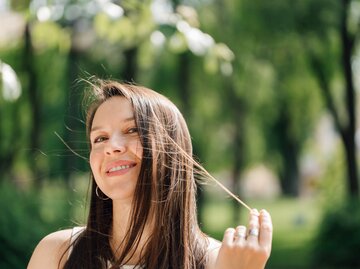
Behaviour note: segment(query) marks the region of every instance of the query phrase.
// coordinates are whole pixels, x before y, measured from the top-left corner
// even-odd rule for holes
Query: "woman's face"
[[[99,106],[94,116],[90,132],[91,147],[90,158],[90,164],[96,183],[104,194],[114,200],[132,199],[140,171],[143,151],[135,121],[133,109],[130,101],[123,97],[116,96],[109,99]]]

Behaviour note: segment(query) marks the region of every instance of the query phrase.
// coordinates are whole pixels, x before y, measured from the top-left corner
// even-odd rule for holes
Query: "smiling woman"
[[[194,175],[199,165],[192,159],[192,148],[190,135],[183,117],[174,104],[165,97],[147,88],[110,81],[102,81],[93,86],[94,100],[88,110],[87,119],[87,130],[90,149],[91,186],[90,210],[86,226],[60,231],[49,235],[42,240],[36,248],[27,268],[97,268],[198,269],[263,269],[270,254],[272,237],[272,225],[270,215],[264,210],[251,210],[248,227],[242,226],[226,229],[222,244],[202,233],[197,222],[196,213],[196,187]]]
[[[116,200],[127,200],[130,208],[131,202],[140,172],[142,156],[142,147],[137,129],[132,106],[129,100],[123,97],[113,97],[102,104],[97,110],[94,116],[90,133],[91,150],[90,155],[90,165],[97,185],[106,196],[111,198],[114,205]],[[109,115],[118,115],[118,117],[109,117]],[[124,205],[124,201],[120,202]]]

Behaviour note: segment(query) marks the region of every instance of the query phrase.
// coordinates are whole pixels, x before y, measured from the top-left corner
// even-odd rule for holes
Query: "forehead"
[[[129,100],[124,97],[116,96],[117,97],[112,97],[100,105],[96,111],[94,117],[92,126],[93,125],[100,125],[102,122],[107,121],[105,122],[112,121],[116,121],[116,122],[125,120],[131,118],[135,117],[134,116],[133,108]]]

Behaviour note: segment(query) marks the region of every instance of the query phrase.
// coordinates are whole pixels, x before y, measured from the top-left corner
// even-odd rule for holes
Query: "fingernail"
[[[259,211],[256,209],[252,209],[251,212],[251,214],[258,216],[259,216]]]

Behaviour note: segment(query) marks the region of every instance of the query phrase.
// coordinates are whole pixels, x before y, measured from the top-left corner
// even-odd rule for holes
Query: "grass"
[[[266,269],[294,269],[311,268],[311,241],[316,231],[317,226],[321,216],[319,204],[310,199],[297,199],[281,198],[281,199],[261,201],[262,200],[247,201],[251,207],[260,209],[265,208],[271,213],[274,227],[274,234],[272,254]],[[232,224],[231,200],[226,200],[220,201],[210,200],[205,203],[202,217],[205,231],[209,234],[220,240],[224,231],[228,227],[239,225],[237,224]],[[247,211],[239,205],[239,214],[242,222],[238,224],[247,224]]]

